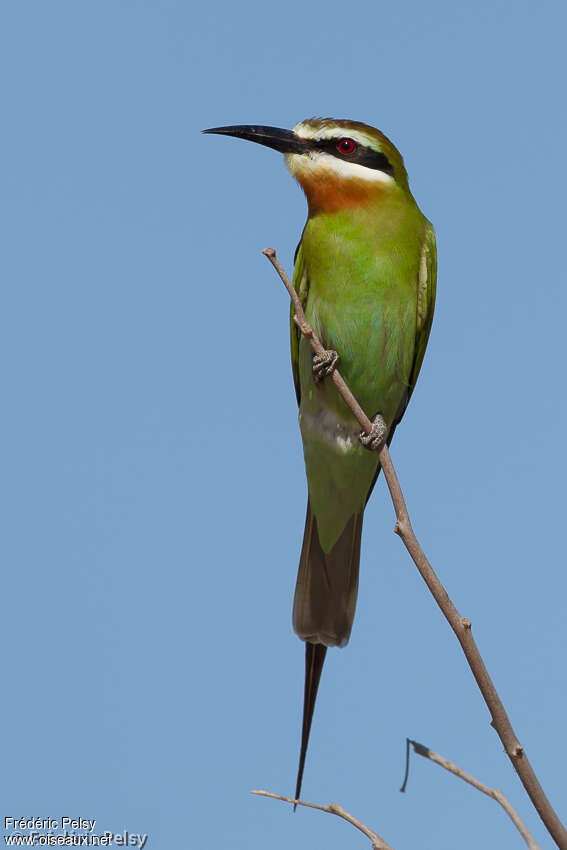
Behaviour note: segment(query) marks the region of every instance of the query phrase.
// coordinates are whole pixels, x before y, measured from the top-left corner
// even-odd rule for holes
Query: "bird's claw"
[[[313,356],[313,374],[315,382],[317,383],[321,382],[324,378],[332,374],[336,367],[339,359],[338,353],[332,349],[325,350],[323,354]]]
[[[362,445],[366,448],[372,451],[378,451],[386,439],[388,434],[388,428],[381,414],[377,414],[372,421],[372,430],[369,435],[362,431],[359,438]]]

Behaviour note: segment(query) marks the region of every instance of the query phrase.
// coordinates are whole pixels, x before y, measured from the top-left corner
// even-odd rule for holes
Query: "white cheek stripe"
[[[380,170],[366,167],[356,163],[341,159],[325,152],[316,151],[308,154],[285,154],[285,160],[288,168],[293,176],[300,180],[301,176],[314,178],[328,176],[334,176],[344,179],[357,178],[370,183],[391,184],[395,182],[392,176]]]

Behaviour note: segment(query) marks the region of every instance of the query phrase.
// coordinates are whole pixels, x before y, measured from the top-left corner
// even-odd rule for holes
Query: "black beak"
[[[305,153],[309,147],[309,143],[301,139],[291,131],[274,127],[243,125],[239,126],[230,126],[207,129],[201,132],[208,134],[216,134],[232,136],[252,141],[274,149],[282,153]]]

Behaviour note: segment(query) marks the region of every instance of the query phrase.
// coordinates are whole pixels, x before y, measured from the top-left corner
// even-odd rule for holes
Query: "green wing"
[[[430,333],[433,317],[436,293],[437,261],[437,256],[435,234],[432,226],[428,221],[420,260],[418,276],[417,311],[417,324],[413,362],[408,383],[408,388],[390,430],[388,441],[389,446],[396,427],[400,423],[409,402],[419,375]]]
[[[298,405],[299,405],[301,395],[299,377],[299,345],[301,333],[293,318],[295,313],[292,301],[290,315],[290,338],[291,356],[293,376]],[[295,254],[295,263],[293,280],[293,284],[299,296],[304,310],[307,299],[308,289],[308,282],[306,269],[304,263],[302,244],[301,241],[297,247]]]
[[[420,263],[418,286],[417,326],[414,361],[410,376],[409,385],[408,402],[418,378],[430,333],[435,305],[437,269],[437,255],[435,235],[432,225],[428,222]]]
[[[436,293],[437,263],[437,256],[435,234],[432,226],[428,221],[421,255],[418,280],[417,326],[414,358],[407,391],[401,404],[397,415],[390,429],[387,440],[388,447],[392,440],[397,426],[402,418],[418,378],[425,352],[431,328],[434,310]],[[381,469],[379,465],[367,496],[367,502],[370,497]]]

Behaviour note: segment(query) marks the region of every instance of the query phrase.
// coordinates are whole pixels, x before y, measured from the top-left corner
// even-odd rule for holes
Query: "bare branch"
[[[423,579],[457,638],[491,715],[491,724],[496,731],[526,791],[547,829],[560,850],[567,850],[567,832],[544,792],[513,729],[505,709],[492,682],[472,634],[471,622],[460,615],[425,555],[414,533],[401,488],[385,442],[378,451],[379,459],[390,493],[397,519],[394,530],[401,538]],[[324,349],[306,320],[299,297],[272,249],[267,249],[262,252],[273,265],[291,296],[295,307],[295,321],[317,354],[321,354]],[[346,385],[338,369],[330,376],[356,419],[367,434],[371,432],[372,424]]]
[[[415,753],[430,760],[498,802],[506,812],[520,833],[530,850],[540,850],[539,846],[514,808],[500,789],[491,788],[478,780],[454,763],[423,745],[410,739],[406,739],[407,747],[406,776],[401,791],[405,790],[407,781],[409,753],[409,747],[412,746]]]
[[[255,795],[267,797],[296,805],[313,808],[328,813],[333,814],[345,820],[363,833],[372,843],[373,850],[394,850],[391,846],[375,832],[348,812],[339,803],[332,803],[326,806],[311,803],[286,797],[262,790],[254,790],[250,792]]]

